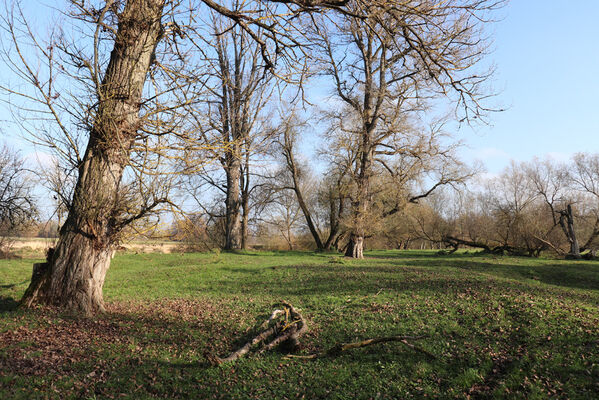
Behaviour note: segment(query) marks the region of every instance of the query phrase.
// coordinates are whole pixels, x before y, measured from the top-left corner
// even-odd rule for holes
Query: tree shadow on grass
[[[308,372],[308,377],[297,379],[313,368],[326,372],[328,367],[359,360],[359,364],[352,367],[357,374],[365,368],[377,371],[382,362],[393,362],[393,356],[408,360],[411,365],[421,357],[405,357],[411,351],[404,349],[386,351],[384,347],[370,349],[334,359],[325,358],[316,365],[310,362],[282,362],[282,354],[276,351],[261,355],[250,354],[236,362],[215,366],[197,353],[225,356],[235,347],[240,330],[233,321],[219,320],[218,316],[212,316],[197,324],[178,321],[171,316],[155,312],[149,302],[145,310],[128,313],[124,311],[112,312],[94,319],[65,317],[40,310],[29,310],[30,315],[39,313],[39,319],[53,320],[50,325],[43,324],[39,328],[18,333],[0,333],[0,342],[11,344],[0,353],[0,373],[17,384],[22,396],[54,392],[62,398],[118,397],[120,393],[128,393],[133,398],[160,397],[181,398],[264,398],[248,394],[273,386],[284,393],[286,387],[298,386],[308,394],[312,389],[309,377],[315,372]],[[350,385],[355,378],[351,376],[342,376],[333,384]],[[281,371],[286,378],[280,379]]]
[[[249,256],[272,257],[312,257],[317,254],[323,254],[307,250],[274,250],[270,251],[258,252],[254,252],[238,251],[228,253],[230,254],[236,254],[244,256]]]
[[[599,289],[599,267],[592,265],[577,265],[570,268],[562,265],[500,265],[478,261],[460,260],[411,260],[385,263],[385,265],[368,265],[367,260],[361,264],[345,265],[332,264],[316,265],[312,264],[298,265],[287,265],[258,268],[231,268],[224,270],[230,274],[226,280],[221,281],[211,289],[215,293],[228,293],[234,295],[246,295],[251,292],[257,296],[270,296],[294,301],[311,296],[343,297],[348,296],[367,296],[375,294],[380,291],[428,294],[455,294],[470,290],[476,290],[484,293],[516,290],[522,292],[533,292],[547,296],[556,296],[555,288],[595,290]],[[567,297],[599,305],[599,292],[596,297],[590,292],[570,292]]]
[[[3,312],[7,312],[16,310],[18,308],[19,302],[14,299],[14,298],[10,297],[0,296],[0,313]]]
[[[599,264],[561,263],[556,263],[537,265],[525,265],[499,264],[476,261],[443,259],[445,260],[432,260],[411,260],[403,262],[402,265],[428,268],[432,269],[449,267],[484,275],[512,279],[524,282],[533,280],[545,284],[570,288],[593,290],[599,290]]]
[[[500,256],[492,255],[482,252],[471,253],[435,254],[430,251],[395,251],[367,254],[367,258],[382,260],[388,260],[391,264],[399,266],[411,266],[432,268],[449,267],[477,272],[521,280],[532,279],[548,284],[576,288],[599,290],[599,263],[579,260],[541,260],[525,257],[517,258],[523,261],[523,265],[501,263],[502,260],[508,261],[514,258],[514,256],[504,258]],[[487,262],[489,257],[500,262]]]
[[[23,396],[55,391],[63,398],[118,397],[120,393],[129,393],[130,398],[160,397],[179,398],[269,398],[289,397],[290,390],[298,390],[310,398],[318,398],[321,390],[333,388],[340,397],[349,398],[359,392],[363,398],[379,395],[395,397],[393,382],[401,377],[409,390],[416,380],[426,383],[428,379],[438,379],[428,384],[440,387],[439,398],[448,389],[469,391],[456,383],[467,370],[474,370],[483,377],[489,393],[514,371],[530,368],[526,360],[520,361],[522,350],[542,350],[552,342],[536,340],[522,330],[509,336],[495,337],[492,333],[473,331],[469,337],[447,337],[441,332],[432,337],[414,343],[435,354],[436,359],[398,343],[390,343],[352,350],[337,356],[323,357],[315,361],[298,360],[283,361],[281,353],[251,354],[233,363],[213,366],[200,354],[208,353],[224,356],[233,348],[241,327],[234,322],[208,313],[198,315],[205,305],[188,303],[180,319],[170,312],[171,304],[157,305],[149,302],[131,313],[123,308],[93,319],[61,318],[37,310],[29,312],[53,320],[52,324],[35,331],[26,331],[16,338],[20,342],[6,341],[12,345],[0,354],[0,371],[19,386]],[[321,326],[318,336],[305,340],[322,341],[353,341],[352,321],[348,319],[345,332],[337,332],[338,327]],[[480,363],[490,358],[486,348],[501,341],[505,353],[482,369]],[[361,387],[355,382],[357,377],[370,377],[372,384]],[[514,314],[521,327],[531,316]],[[577,346],[576,338],[563,337],[572,346]],[[272,389],[281,396],[265,394],[264,388]],[[573,368],[567,376],[576,376],[582,372]],[[456,345],[450,348],[442,347],[450,339]],[[199,317],[195,320],[186,321],[189,317]]]
[[[151,302],[108,304],[108,313],[92,318],[75,318],[41,310],[27,310],[28,318],[35,317],[40,320],[40,328],[0,333],[0,343],[10,344],[0,354],[0,373],[10,377],[23,390],[22,397],[58,390],[61,398],[118,397],[120,393],[129,393],[130,398],[163,397],[180,398],[279,398],[299,390],[309,398],[320,398],[323,388],[337,390],[340,397],[352,398],[352,394],[361,393],[363,397],[396,396],[391,382],[402,376],[408,389],[414,380],[439,379],[440,398],[446,389],[461,390],[457,383],[470,368],[483,377],[489,392],[514,371],[530,368],[526,360],[519,362],[520,349],[557,351],[560,339],[570,348],[580,347],[581,338],[565,335],[550,342],[527,331],[536,317],[525,308],[511,308],[508,317],[518,329],[500,337],[492,331],[473,330],[468,336],[453,336],[444,330],[442,321],[428,320],[435,336],[414,343],[438,356],[432,360],[424,354],[397,343],[392,343],[353,350],[337,357],[325,357],[315,361],[283,361],[280,353],[252,354],[234,363],[214,366],[207,361],[206,354],[226,356],[253,333],[245,328],[253,323],[259,324],[268,317],[269,309],[256,311],[242,302],[231,303],[233,312],[226,312],[223,303],[205,300],[174,299]],[[313,295],[329,289],[333,296],[356,294],[356,287],[372,294],[380,286],[413,291],[487,290],[489,285],[497,284],[494,290],[504,293],[510,282],[456,278],[452,279],[421,268],[407,267],[410,272],[397,278],[397,266],[376,266],[378,276],[368,277],[369,266],[360,266],[356,279],[342,280],[346,287],[331,284],[329,274],[337,274],[343,266],[301,266],[328,273],[300,282]],[[356,334],[353,329],[357,317],[352,310],[344,309],[342,325],[323,322],[311,328],[304,341],[325,348],[338,341],[354,341],[357,334],[363,340],[372,335],[392,335],[389,326]],[[488,349],[499,341],[505,354],[489,362]],[[329,309],[325,305],[303,310],[306,318]],[[261,296],[257,282],[249,282],[254,296]],[[371,385],[356,383],[356,377],[371,377]],[[285,283],[275,285],[277,295],[289,288]],[[566,372],[572,377],[582,373],[575,368]],[[598,355],[596,343],[587,353]],[[265,388],[274,390],[275,395],[264,392]],[[485,370],[479,364],[487,360]],[[444,348],[446,341],[454,344]]]
[[[376,259],[402,259],[425,258],[433,259],[438,258],[459,258],[490,257],[490,254],[478,251],[474,252],[458,252],[450,254],[439,254],[437,250],[370,250],[365,252],[365,258],[367,259],[371,258]]]

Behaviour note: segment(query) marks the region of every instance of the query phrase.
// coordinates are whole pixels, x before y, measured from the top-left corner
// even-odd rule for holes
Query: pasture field
[[[461,253],[446,256],[424,251],[370,251],[364,260],[349,260],[334,254],[303,252],[261,252],[181,254],[122,254],[115,256],[104,287],[107,312],[94,318],[78,318],[50,309],[21,310],[15,306],[28,284],[33,259],[0,260],[0,399],[67,398],[93,399],[116,398],[342,399],[501,398],[542,399],[546,398],[599,399],[599,262],[506,257]],[[397,342],[374,345],[316,359],[286,359],[281,351],[251,354],[235,362],[214,366],[208,362],[208,355],[225,356],[253,336],[256,327],[271,313],[274,303],[284,300],[294,304],[308,321],[308,331],[301,339],[302,347],[297,354],[309,354],[327,349],[338,343],[392,335],[426,335],[422,339],[410,341],[416,348]]]

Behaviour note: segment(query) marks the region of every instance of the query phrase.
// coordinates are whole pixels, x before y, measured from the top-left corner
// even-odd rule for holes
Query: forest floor
[[[544,398],[599,399],[599,262],[503,257],[464,253],[444,255],[423,251],[371,251],[359,262],[335,255],[306,252],[263,252],[184,254],[123,254],[115,256],[104,287],[107,312],[94,318],[78,318],[49,309],[22,310],[15,307],[30,279],[32,259],[0,260],[0,398],[82,398],[220,398],[243,399],[509,398],[538,399]],[[288,358],[281,352],[252,353],[234,362],[214,366],[208,360],[213,356],[225,356],[247,341],[279,301],[288,301],[300,310],[309,325],[298,354],[310,354],[328,349],[338,343],[392,335],[427,336],[411,342],[416,348],[397,342],[378,344],[312,360]]]

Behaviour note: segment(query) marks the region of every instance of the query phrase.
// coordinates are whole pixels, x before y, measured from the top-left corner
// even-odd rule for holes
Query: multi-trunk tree
[[[337,130],[346,132],[353,151],[350,171],[353,182],[351,219],[348,223],[350,233],[345,255],[356,258],[362,258],[369,216],[372,212],[372,180],[377,162],[394,176],[393,167],[388,160],[406,153],[418,154],[418,147],[405,148],[403,139],[411,134],[410,121],[415,113],[424,112],[427,100],[437,97],[446,97],[454,101],[456,110],[462,111],[462,118],[478,118],[484,111],[479,101],[484,95],[482,85],[490,74],[474,69],[485,53],[485,41],[481,33],[487,13],[499,5],[496,1],[456,1],[438,2],[429,1],[388,4],[387,12],[376,8],[363,8],[359,4],[349,3],[350,14],[343,14],[331,23],[318,25],[315,30],[315,36],[320,45],[323,68],[334,83],[334,95],[345,105],[340,112],[332,112]],[[433,188],[444,184],[442,179]]]

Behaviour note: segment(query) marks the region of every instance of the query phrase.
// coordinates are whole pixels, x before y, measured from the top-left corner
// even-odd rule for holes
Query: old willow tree
[[[60,231],[60,236],[55,248],[50,252],[46,263],[38,264],[22,302],[28,306],[35,303],[55,304],[82,313],[89,314],[103,309],[102,287],[114,250],[114,243],[129,218],[138,219],[139,214],[126,217],[129,205],[127,201],[128,194],[122,184],[123,175],[139,138],[138,131],[145,127],[140,116],[142,105],[142,94],[150,66],[154,62],[156,46],[165,32],[162,23],[165,0],[132,0],[123,5],[115,1],[108,1],[100,8],[76,6],[73,16],[82,22],[95,21],[94,52],[102,49],[102,32],[111,31],[113,41],[113,48],[103,74],[99,70],[102,56],[95,54],[88,59],[81,53],[74,53],[75,48],[57,38],[45,48],[37,47],[46,57],[49,69],[57,66],[52,58],[56,56],[69,57],[82,63],[78,67],[92,71],[88,78],[94,83],[96,105],[88,110],[91,115],[87,147],[77,163],[78,177],[67,218]],[[58,114],[60,92],[52,85],[53,74],[48,74],[46,82],[24,59],[28,56],[20,36],[23,26],[15,19],[23,16],[19,8],[13,8],[6,25],[16,53],[23,62],[16,71],[31,81],[38,90],[38,99],[46,104],[48,113]],[[66,130],[67,117],[63,115],[59,120],[61,128]],[[71,137],[72,132],[66,132],[65,137]],[[76,145],[70,149],[77,153]]]
[[[425,141],[423,147],[410,138],[414,131],[412,122],[426,111],[427,103],[443,97],[446,103],[452,102],[458,118],[468,120],[481,117],[486,110],[479,102],[488,95],[483,86],[491,72],[476,67],[485,54],[488,45],[483,29],[492,11],[501,5],[499,0],[450,0],[446,1],[424,1],[388,2],[388,8],[364,8],[353,2],[348,3],[350,13],[337,15],[336,19],[316,25],[315,36],[320,45],[322,68],[334,84],[334,94],[345,106],[333,111],[331,120],[336,121],[335,129],[347,135],[346,146],[351,146],[351,171],[353,186],[351,193],[352,216],[347,225],[350,233],[345,255],[362,259],[367,227],[373,212],[373,191],[372,182],[377,163],[392,176],[401,176],[396,167],[405,155],[418,159],[418,152],[435,153]],[[440,186],[447,178],[439,175]]]

